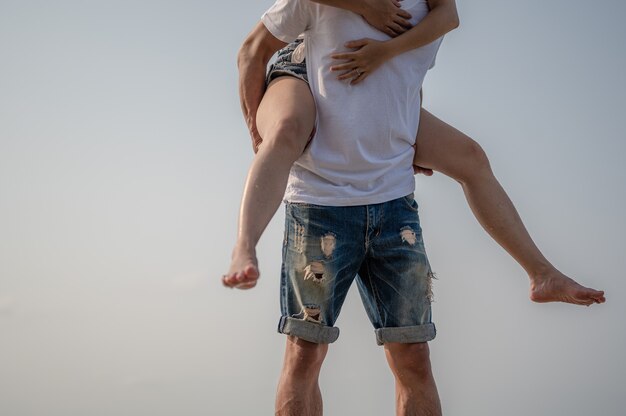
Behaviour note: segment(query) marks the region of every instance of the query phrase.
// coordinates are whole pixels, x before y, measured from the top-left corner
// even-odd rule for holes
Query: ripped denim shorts
[[[431,318],[432,284],[433,277],[424,246],[416,202],[412,194],[380,204],[334,207],[295,203],[287,203],[280,290],[281,310],[278,332],[294,336],[313,343],[333,343],[337,338],[340,330],[334,325],[352,282],[356,280],[359,291],[368,316],[375,329],[376,340],[379,345],[389,342],[409,343],[426,342],[435,338],[436,330]]]

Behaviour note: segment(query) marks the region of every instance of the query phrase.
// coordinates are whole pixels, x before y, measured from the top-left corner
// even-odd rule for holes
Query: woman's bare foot
[[[535,302],[541,303],[552,302],[562,302],[588,306],[594,303],[600,304],[605,302],[604,292],[585,287],[579,284],[556,269],[554,269],[546,273],[531,279],[530,295],[530,299]]]
[[[222,276],[222,282],[226,287],[242,289],[248,289],[253,288],[256,284],[260,274],[258,268],[255,250],[250,251],[236,246],[232,255],[230,268],[228,273]]]

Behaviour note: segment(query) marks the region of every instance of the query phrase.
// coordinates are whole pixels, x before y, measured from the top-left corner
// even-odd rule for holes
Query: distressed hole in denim
[[[434,302],[433,283],[433,279],[436,279],[435,273],[431,271],[429,271],[427,277],[427,287],[426,296],[428,300],[429,304],[430,303]]]
[[[417,238],[415,233],[411,227],[407,226],[405,226],[400,230],[400,234],[402,241],[412,246],[416,244],[417,242]]]
[[[336,247],[336,237],[333,233],[328,233],[322,237],[321,238],[321,249],[323,253],[326,258],[330,258],[332,255]]]
[[[321,323],[320,319],[321,309],[319,306],[315,305],[310,305],[308,306],[304,306],[303,311],[303,319],[310,322],[317,323]]]
[[[288,245],[289,232],[288,227],[284,227],[283,242],[283,247],[287,247]]]
[[[315,283],[322,284],[326,279],[324,274],[325,270],[324,265],[320,262],[312,262],[304,268],[304,280],[310,280]]]
[[[305,242],[304,234],[305,230],[303,225],[296,223],[295,226],[294,247],[295,250],[299,253],[303,253],[304,249],[304,240]]]

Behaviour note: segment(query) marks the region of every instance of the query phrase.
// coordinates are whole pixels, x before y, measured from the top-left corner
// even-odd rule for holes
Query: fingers
[[[412,26],[410,22],[400,17],[396,17],[394,20],[395,23],[407,29],[407,30],[411,28]]]
[[[341,60],[353,60],[355,56],[355,53],[353,52],[348,52],[344,53],[330,55],[332,59]]]
[[[432,169],[424,168],[420,166],[416,165],[413,165],[414,174],[422,174],[426,176],[431,176],[433,175],[433,171]]]
[[[350,83],[351,85],[355,85],[360,83],[369,75],[365,72],[360,72]]]
[[[355,68],[345,72],[339,75],[337,79],[341,81],[349,81],[351,85],[357,84],[363,81],[368,76],[367,72],[362,72]]]
[[[250,135],[251,137],[253,150],[255,154],[258,152],[259,146],[260,146],[262,142],[262,138],[260,136],[256,127],[256,125],[253,125],[250,129]]]
[[[349,81],[350,85],[355,85],[363,81],[368,76],[368,72],[362,72],[355,68],[345,72],[337,77],[338,80],[343,81]]]
[[[330,68],[332,72],[339,71],[349,71],[354,70],[356,66],[355,66],[354,62],[350,62],[342,64],[334,66],[333,66]]]
[[[355,49],[360,48],[370,43],[370,39],[366,38],[362,38],[364,39],[359,39],[350,41],[346,43],[345,44],[344,46],[348,48]]]
[[[337,77],[338,80],[342,81],[354,78],[358,75],[356,71],[357,70],[350,70],[348,71],[347,71]]]
[[[258,153],[259,148],[262,143],[262,140],[254,140],[252,146],[253,146],[253,150],[255,154]]]
[[[391,37],[395,37],[399,35],[398,34],[394,32],[394,31],[387,27],[382,31],[386,34]]]
[[[395,32],[396,36],[401,34],[407,31],[407,28],[404,27],[394,22],[393,22],[387,26],[391,29],[391,30]]]
[[[397,15],[401,17],[402,18],[407,19],[411,19],[412,17],[412,15],[410,13],[403,9],[401,9],[397,11]]]

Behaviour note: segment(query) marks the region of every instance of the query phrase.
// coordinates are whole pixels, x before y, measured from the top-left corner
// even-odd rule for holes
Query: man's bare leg
[[[294,77],[284,76],[276,79],[269,85],[258,110],[256,120],[258,130],[263,142],[254,158],[247,177],[240,210],[237,241],[232,253],[232,258],[229,271],[222,279],[225,286],[247,289],[255,287],[259,274],[256,253],[256,246],[262,234],[282,201],[291,167],[303,152],[314,126],[316,111],[314,101],[307,83]]]
[[[478,143],[422,108],[419,131],[417,137],[417,148],[414,164],[440,172],[458,181],[462,187],[469,205],[478,221],[494,240],[500,244],[528,273],[530,280],[530,299],[536,302],[552,302],[557,301],[581,305],[605,302],[604,292],[584,287],[560,272],[545,258],[530,236],[510,199],[493,174],[487,157]]]
[[[427,343],[402,344],[398,343],[386,343],[385,348],[385,355],[396,380],[396,416],[441,416],[442,412],[436,384],[432,373],[429,355],[429,348]]]
[[[278,386],[275,407],[275,416],[321,416],[323,412],[322,396],[319,387],[318,379],[322,364],[328,350],[328,344],[314,344],[292,336],[288,336],[283,366]]]

